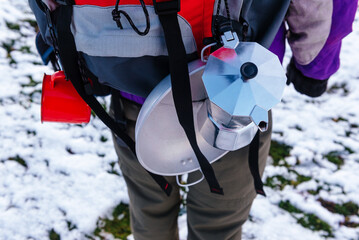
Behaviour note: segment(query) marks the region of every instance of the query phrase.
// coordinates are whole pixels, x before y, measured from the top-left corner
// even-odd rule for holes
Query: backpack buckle
[[[153,4],[155,9],[155,13],[158,15],[166,15],[170,14],[177,13],[180,11],[180,0],[165,1],[157,2],[159,0],[153,0]]]
[[[222,43],[223,43],[223,47],[228,48],[234,49],[238,46],[239,42],[239,39],[237,33],[233,31],[225,31],[221,37]]]

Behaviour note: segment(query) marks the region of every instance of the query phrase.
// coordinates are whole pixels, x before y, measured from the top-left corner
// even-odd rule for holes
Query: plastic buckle
[[[155,1],[157,0],[153,0],[153,4],[155,9],[155,13],[158,15],[166,15],[170,14],[177,13],[180,11],[180,0],[167,1],[159,2]]]
[[[224,33],[221,37],[223,45],[223,47],[228,48],[234,49],[238,46],[239,42],[239,40],[238,36],[236,32],[228,31],[226,32],[224,32]]]

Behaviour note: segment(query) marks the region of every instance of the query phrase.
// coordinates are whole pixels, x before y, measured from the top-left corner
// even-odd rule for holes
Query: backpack
[[[224,41],[230,41],[235,32],[240,41],[255,41],[265,47],[269,48],[284,19],[290,0],[267,1],[263,0],[208,0],[204,1],[186,0],[161,1],[155,0],[108,0],[104,1],[88,0],[57,0],[59,7],[53,12],[40,0],[29,0],[39,25],[43,40],[54,48],[54,53],[59,59],[67,77],[73,84],[79,94],[105,124],[136,154],[134,141],[124,133],[121,123],[121,117],[115,113],[115,119],[108,115],[94,96],[110,94],[130,98],[136,96],[143,100],[164,77],[170,74],[174,101],[178,118],[195,153],[212,193],[223,194],[212,168],[198,147],[194,131],[192,103],[187,63],[198,58],[205,45],[212,45],[211,52],[221,46]],[[259,133],[250,145],[249,155],[250,169],[253,176],[257,193],[265,195],[258,168]],[[148,172],[168,196],[171,191],[171,187],[164,177]]]

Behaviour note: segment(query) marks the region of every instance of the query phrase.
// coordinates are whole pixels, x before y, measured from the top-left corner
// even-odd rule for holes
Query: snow
[[[0,129],[0,239],[47,239],[52,228],[63,239],[85,239],[94,232],[98,218],[110,216],[115,206],[122,202],[128,203],[127,189],[118,166],[113,166],[119,175],[109,173],[112,169],[111,165],[117,158],[113,148],[110,131],[95,117],[88,125],[74,125],[55,123],[41,123],[40,114],[41,83],[44,72],[51,74],[52,70],[48,67],[36,64],[42,62],[36,53],[34,42],[35,31],[25,19],[34,19],[26,1],[18,0],[0,0]],[[319,204],[319,198],[341,204],[351,201],[359,204],[359,75],[359,69],[357,65],[359,61],[359,18],[357,17],[352,33],[344,40],[341,55],[341,69],[329,80],[329,87],[345,85],[345,90],[340,88],[326,93],[318,99],[311,99],[297,93],[292,86],[286,88],[283,100],[274,110],[273,139],[293,147],[285,161],[291,167],[267,165],[264,179],[278,175],[290,180],[296,180],[297,176],[293,171],[312,178],[295,186],[288,185],[281,189],[272,189],[266,186],[267,198],[257,197],[251,210],[250,219],[243,225],[243,239],[279,239],[283,240],[288,239],[325,239],[323,232],[310,230],[299,225],[294,215],[278,207],[279,202],[288,200],[291,204],[305,213],[313,213],[332,227],[334,237],[329,239],[347,240],[359,238],[359,228],[350,228],[339,224],[345,220],[342,215],[331,212]],[[339,167],[324,157],[331,152],[338,152],[345,162]],[[187,239],[186,214],[179,217],[180,239]],[[8,29],[6,22],[19,24],[20,31]],[[13,49],[9,56],[2,44],[9,44],[13,40]],[[39,84],[35,86],[27,86],[31,78]],[[359,224],[359,216],[351,216],[350,220]],[[29,46],[30,54],[20,50],[24,46]],[[309,194],[309,190],[316,190],[321,187],[317,195]],[[69,231],[68,221],[77,227]],[[289,61],[289,52],[284,60],[286,65]],[[21,164],[14,159],[23,159],[25,163]],[[108,99],[100,100],[108,103]],[[113,238],[109,234],[106,239]]]

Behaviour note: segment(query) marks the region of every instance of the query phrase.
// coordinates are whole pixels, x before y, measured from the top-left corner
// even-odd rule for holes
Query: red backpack
[[[29,0],[30,4],[35,1],[38,6],[32,6],[38,21],[47,22],[41,33],[52,44],[68,79],[70,79],[79,94],[106,125],[136,154],[134,142],[124,132],[120,125],[106,113],[95,97],[94,81],[110,87],[113,94],[130,94],[142,97],[146,97],[159,81],[170,73],[174,101],[178,118],[194,151],[202,171],[213,193],[224,194],[209,163],[198,147],[194,129],[192,103],[187,62],[197,58],[204,45],[211,44],[214,48],[222,46],[224,41],[232,41],[236,35],[242,41],[255,41],[268,48],[273,40],[285,16],[290,0],[267,1],[263,0],[215,0],[174,0],[170,1],[142,0],[74,0],[55,1],[60,5],[55,11],[51,12],[41,0]],[[251,171],[255,181],[255,187],[258,193],[264,194],[258,168],[258,149],[259,139],[255,137],[256,141],[250,148],[249,154]],[[150,173],[154,179],[169,196],[172,188],[163,177]]]

